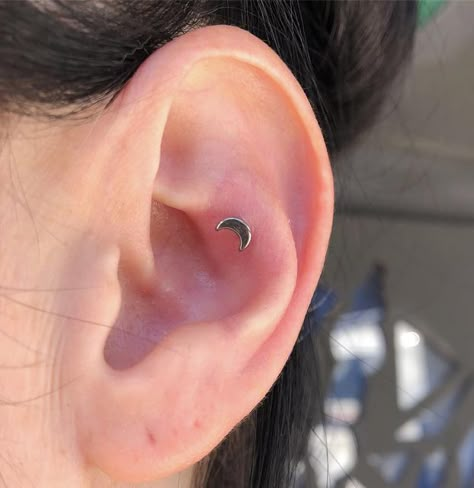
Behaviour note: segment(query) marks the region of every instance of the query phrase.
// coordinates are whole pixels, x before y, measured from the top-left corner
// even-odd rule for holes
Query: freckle
[[[147,429],[147,436],[150,443],[150,444],[155,445],[156,443],[156,441],[155,437],[151,431]]]

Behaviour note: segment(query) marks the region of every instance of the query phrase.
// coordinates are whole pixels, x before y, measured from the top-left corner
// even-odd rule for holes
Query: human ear
[[[178,37],[151,55],[87,133],[100,176],[90,179],[87,193],[94,202],[87,245],[79,248],[110,256],[102,294],[81,303],[81,311],[93,311],[97,322],[111,327],[74,327],[65,332],[62,363],[65,378],[81,378],[70,386],[68,395],[74,414],[77,441],[85,461],[117,480],[143,482],[176,473],[206,456],[262,399],[280,373],[296,341],[308,305],[322,269],[332,223],[333,193],[331,172],[323,137],[305,94],[283,62],[269,47],[246,31],[233,27],[218,26],[201,28]],[[242,217],[253,232],[250,245],[240,253],[237,235],[225,230],[215,232],[216,223],[227,217]]]

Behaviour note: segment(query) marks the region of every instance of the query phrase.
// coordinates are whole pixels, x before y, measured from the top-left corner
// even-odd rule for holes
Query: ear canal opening
[[[217,243],[211,240],[216,232],[211,226],[208,234],[199,229],[196,220],[200,217],[190,216],[185,212],[154,201],[151,213],[150,236],[155,264],[153,276],[146,288],[140,283],[132,281],[133,273],[124,262],[119,267],[119,281],[121,285],[121,305],[119,313],[106,340],[103,351],[104,359],[108,366],[115,370],[126,370],[140,363],[154,350],[161,341],[178,327],[201,322],[220,321],[230,314],[237,313],[249,298],[248,293],[242,294],[242,285],[209,248]]]

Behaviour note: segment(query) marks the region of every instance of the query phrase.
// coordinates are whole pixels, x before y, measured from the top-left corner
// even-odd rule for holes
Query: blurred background
[[[321,326],[320,341],[330,352],[330,364],[323,408],[327,419],[314,433],[308,458],[300,467],[301,486],[308,487],[317,479],[320,486],[352,488],[414,487],[421,488],[474,488],[474,392],[472,386],[474,363],[474,162],[474,1],[451,1],[441,7],[434,18],[419,30],[414,61],[402,84],[397,86],[383,115],[375,128],[356,149],[336,162],[338,207],[331,247],[323,282],[329,284],[337,297],[336,304]]]

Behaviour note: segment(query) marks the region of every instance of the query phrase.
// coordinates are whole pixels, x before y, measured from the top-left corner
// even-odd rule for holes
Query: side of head
[[[276,441],[263,456],[261,438],[272,429],[264,404],[279,394],[285,409],[274,408],[272,422],[292,419],[281,432],[300,451],[304,443],[306,423],[292,420],[297,409],[308,410],[314,399],[297,406],[289,400],[306,380],[297,376],[302,356],[293,351],[307,308],[322,271],[332,224],[334,195],[329,155],[349,144],[376,113],[389,83],[410,50],[416,9],[409,3],[396,2],[383,12],[350,2],[332,2],[294,7],[291,3],[242,5],[213,2],[69,3],[56,0],[41,5],[24,0],[0,5],[0,16],[8,27],[0,38],[0,78],[1,128],[0,167],[2,221],[0,354],[5,364],[0,373],[5,398],[3,427],[10,457],[23,463],[23,472],[0,470],[13,486],[30,478],[37,487],[127,486],[131,483],[165,487],[190,479],[193,465],[204,459],[224,461],[234,438],[257,459],[237,470],[204,463],[193,483],[209,486],[254,486],[259,488],[285,486],[284,465],[273,480],[267,469],[278,458],[290,464],[296,456]],[[370,63],[349,42],[367,23],[362,13],[372,18],[370,45],[383,40],[396,56]],[[241,253],[234,233],[214,230],[220,220],[234,216],[243,218],[252,229],[252,243]],[[305,31],[314,34],[314,47],[299,53],[298,35]],[[295,373],[286,390],[278,386],[289,363]],[[336,25],[346,25],[346,36],[326,37]],[[295,36],[285,48],[278,28]],[[371,95],[367,85],[378,79],[380,90]],[[400,31],[409,34],[406,41],[398,42]],[[313,17],[298,17],[300,7]],[[351,31],[346,19],[358,19]]]

